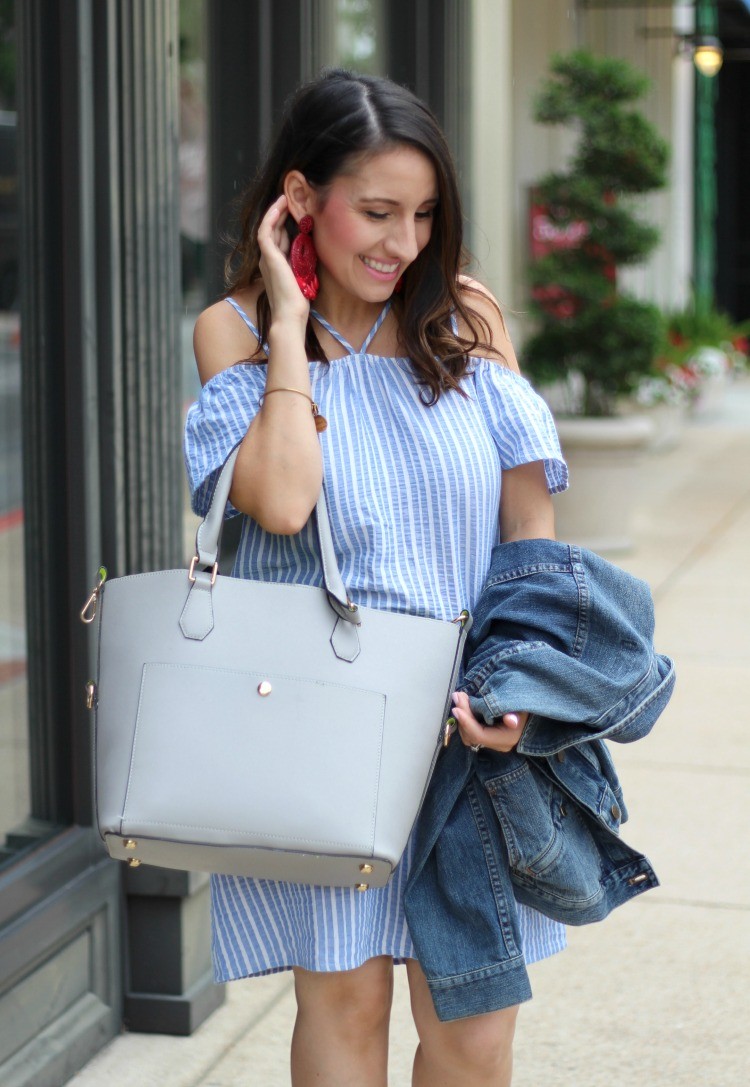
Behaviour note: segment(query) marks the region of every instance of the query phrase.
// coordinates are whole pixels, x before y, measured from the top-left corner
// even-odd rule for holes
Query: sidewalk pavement
[[[650,583],[657,605],[656,647],[676,658],[678,681],[673,700],[651,736],[635,745],[613,747],[631,817],[622,835],[649,856],[663,885],[617,911],[602,924],[569,931],[569,950],[530,968],[535,998],[520,1011],[513,1087],[744,1087],[750,1080],[747,1022],[750,969],[750,869],[748,862],[750,643],[750,382],[733,385],[720,417],[690,422],[678,449],[652,455],[639,506],[635,552],[613,560]],[[125,1034],[116,1039],[70,1082],[69,1087],[279,1087],[289,1083],[288,1049],[295,1012],[289,974],[230,984],[227,1002],[190,1038]],[[404,970],[396,970],[389,1087],[408,1087],[416,1037],[410,1017]]]

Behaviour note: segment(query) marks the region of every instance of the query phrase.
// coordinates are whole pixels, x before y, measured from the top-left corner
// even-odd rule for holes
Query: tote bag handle
[[[225,510],[231,487],[233,472],[239,450],[239,442],[229,454],[218,476],[208,510],[196,533],[196,554],[190,571],[193,577],[196,568],[215,573],[218,561],[219,545]],[[331,606],[339,617],[355,625],[360,625],[361,619],[357,606],[350,601],[336,559],[324,489],[322,485],[315,509],[315,524],[326,593]]]

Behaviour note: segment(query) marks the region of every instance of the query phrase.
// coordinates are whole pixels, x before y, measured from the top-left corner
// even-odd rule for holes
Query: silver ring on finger
[[[470,745],[470,750],[475,753],[478,753],[485,746],[479,742],[478,744]]]

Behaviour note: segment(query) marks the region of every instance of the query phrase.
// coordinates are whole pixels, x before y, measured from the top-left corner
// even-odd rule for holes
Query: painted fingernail
[[[519,716],[514,713],[508,713],[504,715],[504,721],[507,726],[513,728],[519,726]]]

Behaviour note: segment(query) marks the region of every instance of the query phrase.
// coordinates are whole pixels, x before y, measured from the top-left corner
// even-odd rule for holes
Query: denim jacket
[[[531,714],[517,748],[506,754],[481,750],[476,754],[456,740],[440,756],[418,823],[414,858],[403,899],[409,928],[440,1019],[448,1020],[495,1010],[530,998],[531,990],[520,946],[516,900],[562,922],[578,925],[603,919],[613,908],[659,883],[647,859],[618,838],[619,825],[627,818],[622,792],[604,738],[628,743],[647,734],[669,700],[674,684],[673,662],[653,650],[654,612],[649,586],[589,551],[552,540],[522,540],[495,547],[488,578],[475,610],[462,684],[475,714],[489,723],[510,711],[527,710]]]

